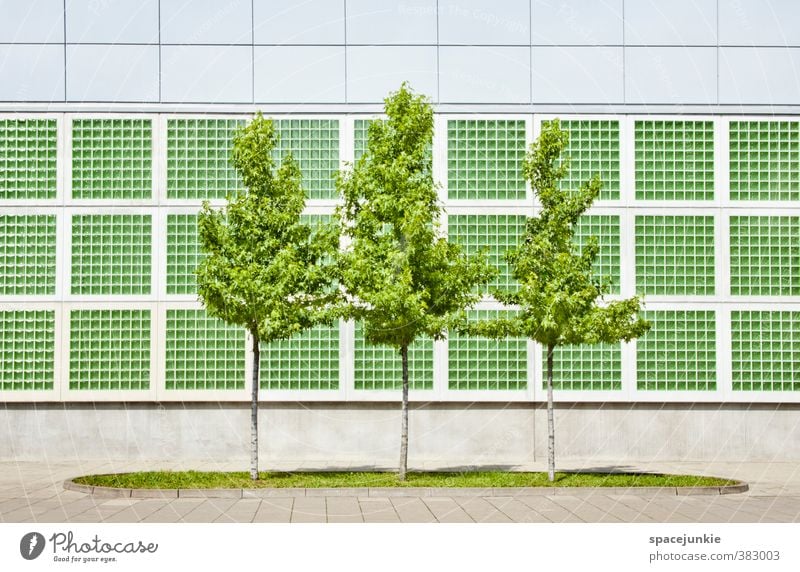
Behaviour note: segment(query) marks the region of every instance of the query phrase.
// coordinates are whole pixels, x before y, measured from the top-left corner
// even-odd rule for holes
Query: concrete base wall
[[[78,403],[72,404],[3,404],[0,408],[0,459],[49,461],[114,460],[245,462],[249,459],[249,408],[246,404],[194,403],[173,404]],[[800,461],[800,405],[702,404],[557,404],[555,415],[558,459],[599,462],[700,460],[705,461]],[[398,404],[362,403],[273,403],[260,406],[260,450],[264,467],[270,462],[336,465],[394,465],[398,459],[400,419]],[[410,415],[410,463],[433,462],[457,465],[516,464],[546,459],[547,443],[546,410],[542,404],[501,404],[451,403],[413,406]]]

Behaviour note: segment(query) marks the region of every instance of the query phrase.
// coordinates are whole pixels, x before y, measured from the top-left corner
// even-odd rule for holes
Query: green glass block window
[[[307,119],[284,119],[276,121],[276,129],[280,138],[275,151],[276,157],[280,159],[290,152],[301,168],[302,174],[302,183],[309,199],[336,199],[335,176],[339,169],[339,120]]]
[[[730,253],[731,295],[800,295],[800,217],[774,216],[730,216]]]
[[[559,390],[574,390],[585,391],[608,390],[621,390],[622,386],[621,377],[621,344],[609,344],[601,343],[588,345],[558,346],[554,351],[553,388]],[[543,347],[542,356],[543,388],[547,389],[547,350]]]
[[[168,214],[167,219],[167,294],[197,294],[197,285],[195,271],[202,258],[198,236],[198,217],[194,214]]]
[[[526,199],[526,185],[521,173],[522,161],[526,152],[525,129],[525,120],[449,120],[448,125],[448,195],[450,199]]]
[[[0,215],[0,295],[55,295],[56,265],[56,215]]]
[[[242,188],[241,180],[230,161],[234,133],[237,128],[245,124],[245,120],[225,119],[169,119],[167,126],[167,197],[173,199],[222,199]]]
[[[55,313],[51,310],[36,311],[28,310],[15,310],[11,311],[0,311],[0,388],[4,391],[20,391],[51,390],[54,386],[55,337]]]
[[[795,201],[800,199],[800,123],[784,121],[732,121],[730,125],[730,191],[732,200],[776,200]]]
[[[57,122],[53,119],[0,119],[0,199],[52,199],[56,198],[57,182]]]
[[[511,337],[499,340],[495,340],[478,336],[469,336],[453,332],[449,337],[449,390],[524,390],[527,386],[527,339]],[[468,311],[468,319],[476,321],[490,319],[503,315],[504,311],[482,310]]]
[[[150,119],[74,119],[72,129],[72,197],[78,199],[146,199],[152,197],[152,128]]]
[[[618,215],[583,215],[579,220],[575,230],[574,241],[581,249],[588,241],[589,237],[596,236],[598,240],[599,251],[593,267],[595,276],[610,281],[609,294],[620,294],[620,220]]]
[[[152,224],[150,215],[74,215],[72,221],[72,293],[82,295],[103,294],[147,295],[151,290],[151,256]]]
[[[635,126],[635,189],[637,200],[712,200],[714,196],[714,126],[712,121],[636,121]]]
[[[651,321],[651,330],[637,340],[637,389],[642,390],[654,390],[658,391],[677,390],[704,391],[716,389],[716,328],[714,311],[685,311],[661,310],[644,312],[644,318]]]
[[[561,128],[569,133],[569,142],[565,150],[570,159],[568,175],[561,182],[561,189],[577,190],[595,175],[599,176],[602,183],[600,200],[618,200],[620,196],[620,137],[619,122],[615,120],[560,120]],[[548,125],[550,121],[544,121],[542,125]]]
[[[780,311],[733,311],[731,315],[732,330],[733,391],[800,391],[800,312]]]
[[[636,216],[636,281],[637,291],[645,294],[666,295],[713,295],[715,290],[714,278],[715,272],[714,245],[714,216],[662,216]]]
[[[169,309],[167,313],[166,348],[166,389],[171,390],[223,390],[244,388],[245,329],[229,325],[216,318],[211,317],[202,309]]]
[[[75,390],[147,390],[150,386],[150,351],[151,317],[149,310],[72,310],[70,320],[70,375],[69,388]]]
[[[510,269],[505,259],[505,252],[509,249],[517,247],[525,231],[526,219],[525,215],[449,215],[448,220],[448,230],[450,240],[460,244],[467,255],[474,255],[481,249],[486,248],[489,262],[500,270],[500,274],[481,291],[487,292],[494,288],[500,288],[509,289],[516,288],[516,283],[512,277]]]
[[[260,360],[260,388],[265,389],[292,390],[336,390],[339,385],[339,325],[332,326],[319,325],[294,336],[288,340],[275,341],[269,344],[261,343]]]
[[[371,345],[366,343],[361,324],[357,322],[355,337],[355,388],[362,390],[397,390],[402,388],[402,361],[398,350],[382,345]],[[433,341],[429,339],[419,339],[409,347],[409,388],[416,390],[433,389]]]

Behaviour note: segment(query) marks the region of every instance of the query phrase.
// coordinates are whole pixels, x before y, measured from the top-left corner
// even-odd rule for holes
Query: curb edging
[[[389,497],[490,497],[564,495],[575,496],[590,496],[597,493],[624,495],[645,493],[649,496],[687,496],[691,495],[710,496],[746,493],[750,486],[745,482],[724,486],[692,487],[493,487],[489,488],[427,487],[293,488],[213,489],[138,489],[95,486],[76,484],[69,478],[63,482],[63,489],[103,498],[170,499],[179,498],[220,498],[233,499],[319,497],[348,496],[384,498]]]

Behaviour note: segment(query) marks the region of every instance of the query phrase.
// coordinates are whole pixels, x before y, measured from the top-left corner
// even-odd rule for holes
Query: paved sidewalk
[[[142,463],[110,462],[62,463],[7,462],[0,462],[0,522],[489,522],[800,522],[800,463],[669,463],[592,467],[597,470],[641,470],[721,476],[744,480],[750,484],[750,491],[742,494],[709,496],[619,495],[599,490],[590,494],[482,497],[314,497],[249,499],[103,499],[63,489],[63,480],[83,474],[128,471],[149,468]],[[201,468],[208,470],[243,470],[241,466],[204,464]],[[513,468],[523,470],[544,470],[540,463]],[[299,466],[283,466],[281,470],[314,468],[312,463]],[[187,466],[160,464],[161,469],[181,469]],[[580,466],[564,464],[563,469],[577,470]],[[447,468],[429,464],[419,469]]]

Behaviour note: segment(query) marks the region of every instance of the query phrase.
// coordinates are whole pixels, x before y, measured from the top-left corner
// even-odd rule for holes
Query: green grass
[[[439,472],[409,473],[406,481],[400,482],[394,473],[366,472],[261,472],[259,481],[252,481],[247,472],[202,472],[192,471],[180,472],[161,471],[84,476],[73,479],[78,484],[124,488],[170,489],[253,488],[269,487],[274,488],[409,487],[591,487],[662,487],[717,486],[732,485],[738,482],[722,478],[682,475],[615,473],[557,473],[555,483],[549,483],[546,473],[516,472]]]

